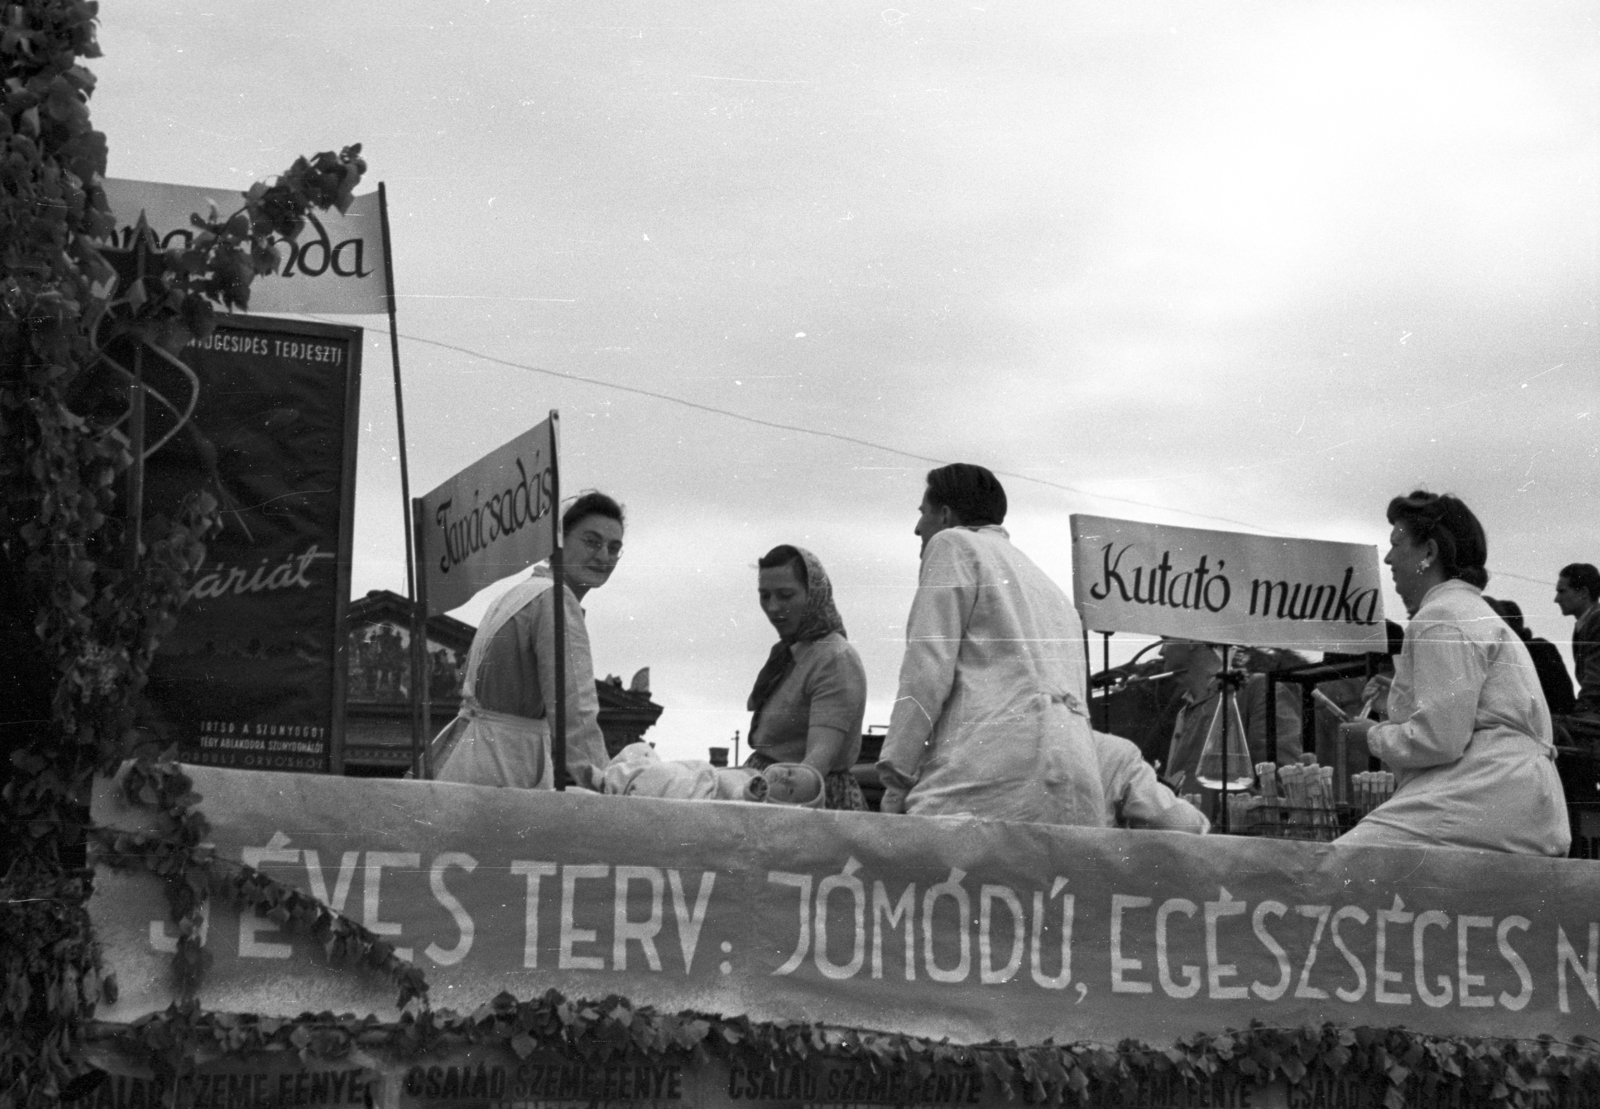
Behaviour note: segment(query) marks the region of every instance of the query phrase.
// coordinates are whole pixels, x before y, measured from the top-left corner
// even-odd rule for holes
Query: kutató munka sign
[[[1222,643],[1359,652],[1384,649],[1386,641],[1377,550],[1370,545],[1246,535],[1073,514],[1072,519],[1074,596],[1086,628],[1096,631],[1120,631],[1164,635]]]

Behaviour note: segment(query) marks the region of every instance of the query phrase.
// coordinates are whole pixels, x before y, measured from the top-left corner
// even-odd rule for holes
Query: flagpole
[[[413,609],[411,644],[413,727],[413,751],[412,774],[423,779],[432,779],[439,769],[432,764],[430,747],[431,741],[431,683],[432,661],[426,638],[429,613],[429,604],[426,574],[419,574],[416,579],[417,597]],[[424,516],[424,498],[412,502],[412,531],[418,545],[414,555],[418,566],[426,565],[427,528]],[[415,737],[420,734],[420,744]]]
[[[551,410],[549,418],[550,428],[550,466],[552,478],[552,544],[551,567],[556,598],[553,621],[555,666],[554,705],[549,707],[552,711],[551,747],[554,789],[564,792],[569,780],[567,769],[566,690],[567,673],[565,607],[566,588],[560,502],[559,435],[559,411]]]
[[[397,322],[397,301],[385,183],[378,183],[378,196],[385,283],[385,295],[389,328],[394,389],[402,504],[403,537],[406,561],[407,596],[414,612],[420,601],[417,588],[413,518],[414,508],[410,492],[406,431]],[[414,677],[411,686],[411,764],[415,772],[420,768],[425,726],[417,682]],[[420,622],[425,633],[427,614],[422,612]],[[422,657],[426,658],[426,645],[424,641]],[[413,618],[413,628],[420,623]]]

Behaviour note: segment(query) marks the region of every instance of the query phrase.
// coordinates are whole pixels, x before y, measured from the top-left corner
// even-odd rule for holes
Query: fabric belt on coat
[[[467,719],[481,719],[494,722],[508,723],[525,726],[543,722],[547,717],[530,717],[484,708],[470,695],[463,698],[457,716]]]
[[[1046,694],[1051,703],[1065,706],[1072,712],[1087,719],[1089,715],[1087,708],[1076,694],[1070,693],[1054,693]]]
[[[1472,741],[1475,745],[1480,744],[1479,750],[1491,750],[1503,744],[1530,744],[1536,747],[1539,754],[1553,762],[1557,759],[1557,750],[1552,743],[1518,732],[1506,730],[1492,733],[1486,736],[1474,736]]]
[[[492,723],[506,724],[521,728],[541,726],[545,718],[535,718],[483,708],[472,694],[465,694],[454,719],[435,737],[430,753],[430,762],[435,771],[444,765],[457,745],[465,729],[462,725],[463,721],[480,720]]]

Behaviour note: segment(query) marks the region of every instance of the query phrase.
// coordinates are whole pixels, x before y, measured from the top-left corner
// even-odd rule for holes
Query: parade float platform
[[[1600,863],[1443,849],[1415,850],[806,810],[729,802],[687,802],[187,767],[219,859],[246,864],[356,920],[424,973],[432,1007],[490,1023],[534,998],[625,999],[628,1013],[705,1014],[709,1021],[813,1030],[811,1057],[789,1072],[769,1059],[757,1069],[703,1046],[670,1063],[662,1052],[563,1053],[538,1036],[393,1049],[394,1042],[346,1058],[379,1104],[671,1104],[1000,1103],[1015,1095],[948,1051],[930,1066],[877,1065],[861,1044],[883,1034],[898,1043],[1064,1045],[1114,1052],[1126,1040],[1164,1047],[1223,1029],[1406,1028],[1408,1036],[1583,1042],[1600,1028]],[[391,981],[354,966],[330,965],[322,942],[268,916],[217,905],[208,914],[197,1010],[274,1021],[311,1013],[367,1015],[388,1028],[405,1024]],[[172,915],[163,885],[147,873],[101,866],[90,911],[120,993],[100,1010],[108,1039],[174,1003]],[[250,1061],[209,1054],[214,1106],[333,1103],[339,1067],[301,1050]],[[1196,1091],[1193,1081],[1122,1098],[1123,1104],[1367,1103],[1368,1094],[1311,1095],[1269,1072],[1254,1091]],[[108,780],[94,799],[97,823],[132,830],[152,828],[151,813]],[[137,1083],[140,1067],[108,1046],[103,1066]],[[1555,1100],[1576,1105],[1595,1095],[1591,1078]],[[226,1093],[226,1068],[257,1075]],[[680,1034],[684,1024],[655,1021],[657,1035]],[[605,1015],[577,1006],[571,1024]]]

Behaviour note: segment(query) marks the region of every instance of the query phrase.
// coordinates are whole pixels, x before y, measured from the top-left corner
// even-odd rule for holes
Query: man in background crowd
[[[1572,642],[1574,674],[1578,688],[1575,704],[1570,713],[1555,717],[1557,745],[1585,749],[1591,754],[1600,753],[1600,602],[1600,571],[1592,564],[1574,563],[1563,567],[1559,574],[1554,600],[1564,615],[1576,618]]]
[[[1522,611],[1515,601],[1498,599],[1485,595],[1482,599],[1496,610],[1504,621],[1524,643],[1528,650],[1538,676],[1541,688],[1552,716],[1557,716],[1572,713],[1575,702],[1572,683],[1558,649],[1548,640],[1533,635],[1526,625]]]

